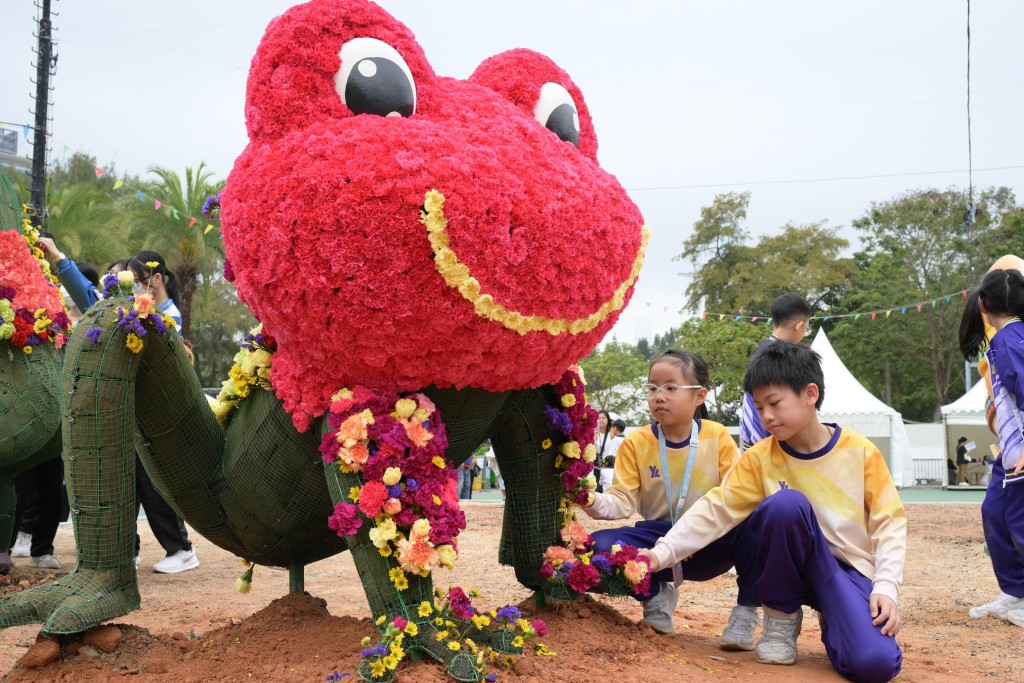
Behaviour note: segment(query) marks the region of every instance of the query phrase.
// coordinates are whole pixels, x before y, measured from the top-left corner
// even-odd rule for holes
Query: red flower
[[[456,587],[451,589],[448,595],[450,608],[455,616],[460,619],[467,620],[471,618],[475,612],[475,610],[470,601],[461,588]]]
[[[583,593],[599,583],[600,577],[598,570],[591,565],[580,562],[576,562],[568,574],[568,583],[571,588],[578,593]]]
[[[548,629],[545,622],[541,619],[537,619],[530,622],[533,629],[539,637],[543,637],[547,635]]]
[[[380,481],[369,481],[364,484],[360,492],[359,501],[359,509],[369,518],[375,518],[380,514],[384,502],[389,496],[386,488]]]

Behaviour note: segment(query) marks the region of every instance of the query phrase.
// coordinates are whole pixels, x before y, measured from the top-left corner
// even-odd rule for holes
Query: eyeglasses
[[[656,397],[659,392],[663,392],[665,396],[671,398],[677,396],[683,389],[698,389],[705,388],[701,385],[679,385],[672,383],[664,385],[647,384],[645,388],[649,397]]]

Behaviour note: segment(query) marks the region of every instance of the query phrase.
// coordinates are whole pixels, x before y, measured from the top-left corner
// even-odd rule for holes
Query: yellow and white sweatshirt
[[[853,567],[873,582],[872,593],[885,595],[896,601],[902,580],[906,551],[906,514],[882,455],[867,438],[837,426],[832,439],[826,447],[813,454],[797,454],[773,436],[763,440],[748,449],[720,485],[694,504],[655,546],[653,552],[663,568],[688,557],[734,528],[750,515],[766,497],[784,488],[798,490],[808,498],[834,557]]]
[[[596,494],[594,505],[583,510],[591,517],[597,519],[625,519],[637,511],[646,520],[670,520],[669,504],[665,496],[656,423],[631,432],[617,450],[612,486],[604,492]],[[720,484],[725,475],[739,458],[738,448],[725,427],[718,423],[699,419],[697,456],[684,506],[687,510],[707,492]],[[684,475],[690,440],[679,443],[667,442],[666,449],[674,506],[677,500]]]

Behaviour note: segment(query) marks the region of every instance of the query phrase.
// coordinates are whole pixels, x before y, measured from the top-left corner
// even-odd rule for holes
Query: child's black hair
[[[672,362],[680,368],[683,375],[690,382],[706,388],[709,383],[709,372],[707,362],[699,355],[693,352],[674,349],[669,349],[660,355],[652,362],[652,366],[656,363],[665,361]],[[705,404],[700,404],[695,417],[699,419],[709,419],[709,414]]]
[[[777,297],[773,302],[771,308],[771,315],[773,326],[777,327],[795,320],[809,320],[811,315],[810,309],[804,298],[797,294],[793,293],[787,293]]]
[[[179,284],[176,275],[166,266],[166,262],[160,254],[152,251],[140,251],[128,261],[127,266],[135,275],[138,280],[145,280],[157,273],[161,274],[168,297],[178,304],[179,300]],[[146,263],[156,263],[156,267],[150,267]]]
[[[965,359],[973,362],[986,343],[985,326],[981,308],[982,303],[988,312],[1000,316],[1024,316],[1024,277],[1018,270],[993,270],[986,275],[978,289],[968,296],[959,330],[959,343],[961,352]]]
[[[82,275],[87,279],[94,288],[99,287],[99,275],[95,266],[90,263],[79,263],[77,266]]]
[[[755,389],[773,385],[791,387],[795,393],[800,394],[811,382],[818,387],[819,395],[814,407],[821,409],[825,393],[824,379],[821,356],[807,345],[793,343],[783,340],[777,340],[768,345],[750,364],[744,376],[743,390],[750,395]]]
[[[624,433],[626,428],[626,424],[624,420],[620,418],[616,418],[612,423],[612,427],[613,425],[620,433],[620,434]]]

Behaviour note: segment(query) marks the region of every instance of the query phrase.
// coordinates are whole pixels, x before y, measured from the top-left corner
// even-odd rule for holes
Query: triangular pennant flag
[[[901,314],[905,314],[907,309],[906,305],[901,308]]]
[[[70,149],[68,145],[64,144],[63,147],[63,154],[67,154],[68,153]]]
[[[824,321],[828,321],[830,317],[828,316],[824,316],[822,319],[824,323]]]
[[[918,313],[919,312],[920,313],[922,309],[922,305],[923,304],[919,303],[915,305]]]
[[[724,320],[725,315],[723,314],[719,314],[719,321]]]
[[[122,180],[119,179],[115,181],[115,183],[112,189],[116,190],[123,186],[124,184]]]
[[[886,311],[886,316],[887,318],[890,317],[891,313],[892,313],[892,309],[890,309]]]
[[[104,170],[100,167],[96,167],[95,170],[95,174],[97,178],[99,178],[104,174]]]
[[[160,200],[154,200],[154,207],[155,211],[160,209],[162,204],[161,204]]]
[[[951,295],[947,295],[945,298],[946,303],[949,303],[951,299]]]
[[[190,228],[194,226],[196,224],[197,220],[195,217],[191,217],[188,226]]]
[[[931,305],[933,309],[936,305],[936,301],[934,298],[932,301],[931,299]]]
[[[137,192],[137,197],[139,200],[140,201],[144,201],[144,195],[142,191],[140,190],[138,191]]]
[[[207,226],[204,230],[204,235],[209,233],[210,231],[214,229],[214,227],[211,223],[211,225],[207,225]]]
[[[877,315],[876,312],[871,312],[870,316],[871,318],[871,320],[875,320]]]
[[[963,298],[967,298],[967,290],[962,290],[961,293],[963,297]]]
[[[854,321],[858,320],[861,316],[861,314],[859,313],[854,315]]]
[[[179,219],[179,215],[177,209],[173,207],[172,207],[171,211],[173,216],[176,220]]]
[[[741,318],[741,316],[737,315],[736,314],[735,319],[734,317],[735,321],[739,321]]]
[[[706,310],[704,310],[701,315],[702,319],[707,317],[708,313]]]
[[[755,316],[756,317],[753,317],[751,322],[754,323],[755,323],[758,321],[759,317]]]
[[[30,141],[29,135],[30,127],[28,124],[24,124],[23,127],[23,133],[26,140],[26,142]]]

